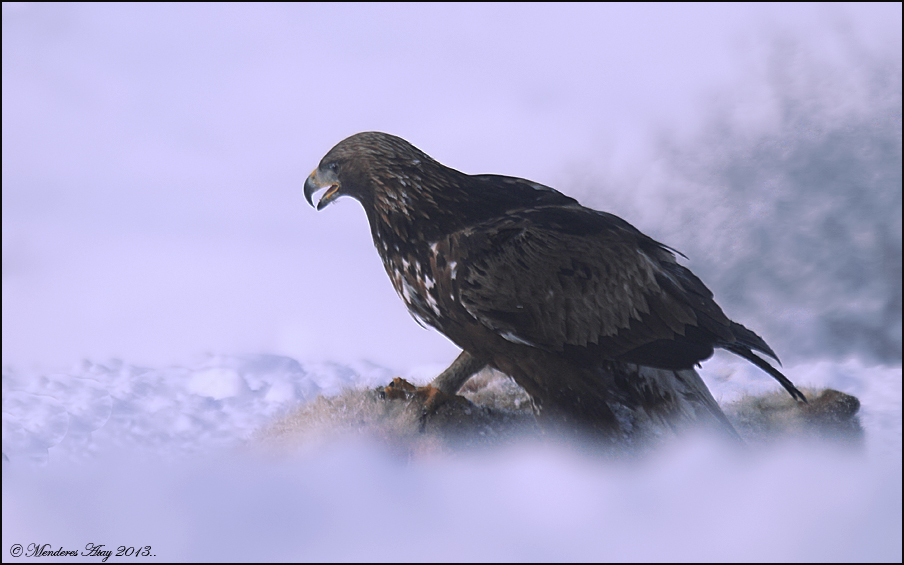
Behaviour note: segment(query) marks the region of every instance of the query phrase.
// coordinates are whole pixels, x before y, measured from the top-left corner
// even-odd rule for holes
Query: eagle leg
[[[462,351],[462,353],[453,361],[451,365],[433,380],[429,385],[448,395],[456,395],[461,388],[469,378],[484,368],[486,363],[475,358],[466,351]]]

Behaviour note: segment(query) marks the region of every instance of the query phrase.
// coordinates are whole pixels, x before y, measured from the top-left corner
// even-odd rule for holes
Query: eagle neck
[[[442,165],[426,157],[416,167],[396,167],[391,171],[382,171],[372,176],[370,195],[372,200],[365,205],[375,243],[379,240],[392,241],[402,246],[425,246],[462,228],[467,222],[467,214],[462,214],[462,203],[473,204],[477,195],[471,194],[468,175]]]

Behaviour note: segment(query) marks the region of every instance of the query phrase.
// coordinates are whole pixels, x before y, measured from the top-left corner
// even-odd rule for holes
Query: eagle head
[[[317,210],[321,210],[341,196],[347,195],[357,199],[367,206],[376,198],[380,200],[398,200],[400,195],[396,193],[415,186],[424,173],[424,166],[441,166],[404,139],[380,132],[363,132],[352,136],[340,142],[325,155],[315,170],[309,175],[304,184],[304,194],[310,205],[315,206],[312,198],[315,193],[323,189],[327,189],[316,205]]]
[[[327,188],[328,190],[318,202],[316,206],[318,211],[322,209],[343,194],[340,191],[341,183],[339,177],[339,164],[335,161],[326,162],[326,157],[310,175],[309,175],[304,184],[304,195],[310,205],[315,206],[312,198],[314,194],[322,189]]]

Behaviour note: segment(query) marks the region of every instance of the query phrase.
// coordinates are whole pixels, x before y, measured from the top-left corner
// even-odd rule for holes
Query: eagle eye
[[[326,167],[330,170],[335,173],[337,173],[339,168],[339,164],[337,162],[333,161],[333,162],[328,163]]]

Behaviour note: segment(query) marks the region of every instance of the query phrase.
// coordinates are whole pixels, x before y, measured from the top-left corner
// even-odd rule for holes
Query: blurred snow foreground
[[[303,365],[294,359],[273,355],[258,355],[243,357],[212,357],[193,368],[146,369],[114,361],[106,365],[87,363],[70,374],[24,375],[11,371],[3,375],[3,460],[28,460],[45,463],[53,459],[82,460],[104,452],[133,451],[151,453],[191,454],[234,445],[298,445],[349,436],[387,442],[397,448],[404,443],[410,455],[509,442],[533,436],[548,437],[554,433],[537,424],[527,394],[504,374],[486,369],[468,381],[458,397],[424,398],[425,390],[409,383],[426,384],[428,372],[397,377],[389,370],[372,364],[341,365],[332,363]],[[858,416],[860,401],[854,396],[828,387],[851,388],[857,376],[845,376],[846,367],[834,366],[821,385],[807,389],[810,405],[800,405],[758,370],[720,359],[714,391],[733,424],[748,442],[761,442],[797,436],[838,440],[847,444],[861,444],[864,435]],[[671,430],[661,430],[662,439],[672,436]]]
[[[286,357],[261,355],[246,357],[213,357],[191,368],[144,369],[122,363],[86,364],[66,374],[28,375],[8,370],[3,377],[3,543],[43,543],[69,551],[89,544],[151,546],[157,560],[846,560],[901,561],[901,367],[866,366],[856,361],[802,365],[788,369],[807,393],[833,387],[824,403],[837,409],[818,416],[801,412],[767,375],[719,356],[708,363],[702,375],[750,447],[745,450],[701,433],[664,441],[639,455],[619,453],[537,428],[522,392],[505,377],[485,372],[471,380],[461,398],[446,403],[425,421],[414,390],[376,393],[397,374],[376,365],[303,364]],[[402,376],[424,385],[435,371],[427,367]],[[852,417],[857,403],[851,397],[860,398],[859,424]]]

